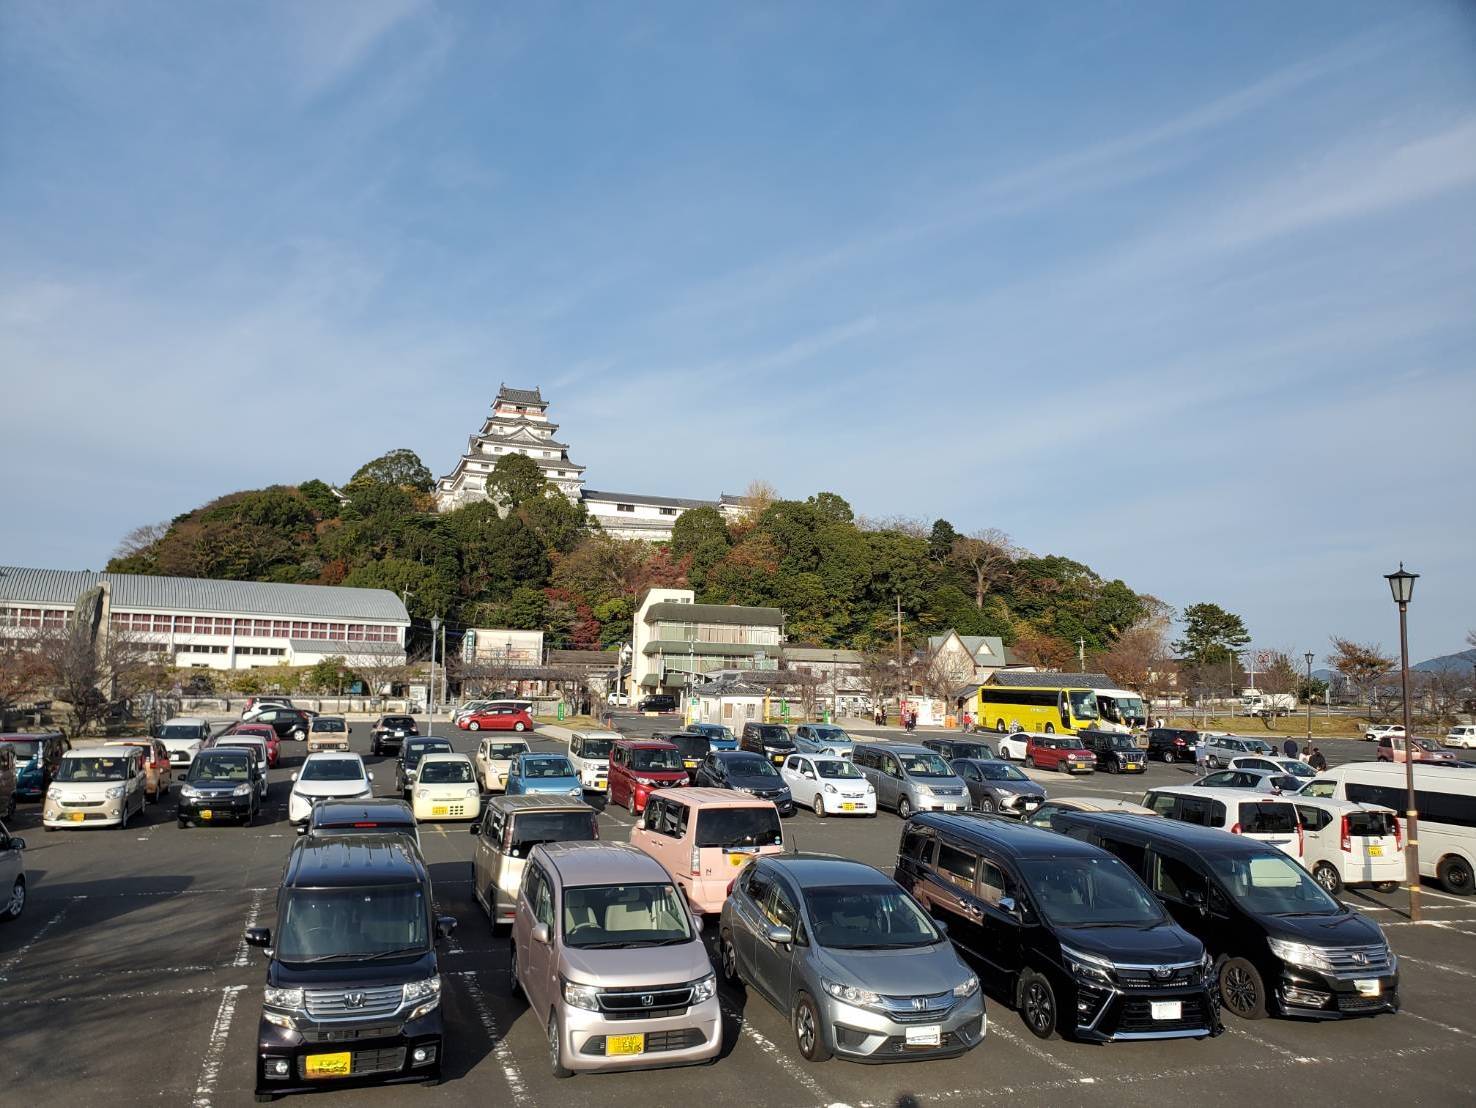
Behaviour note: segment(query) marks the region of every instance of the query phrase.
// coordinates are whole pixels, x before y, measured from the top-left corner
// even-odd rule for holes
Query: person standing
[[[1283,752],[1286,758],[1298,759],[1299,749],[1297,742],[1291,738],[1287,738],[1283,744]]]
[[[1208,742],[1207,737],[1201,733],[1197,735],[1195,746],[1195,758],[1197,768],[1202,772],[1206,769],[1207,751]]]
[[[1319,772],[1327,770],[1328,764],[1322,752],[1314,745],[1309,747],[1307,758],[1307,764],[1313,769]]]

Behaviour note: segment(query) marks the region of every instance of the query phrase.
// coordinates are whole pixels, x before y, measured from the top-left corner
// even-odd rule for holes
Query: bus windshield
[[[1078,719],[1099,719],[1095,693],[1090,690],[1072,690],[1067,693],[1070,703],[1072,715]]]

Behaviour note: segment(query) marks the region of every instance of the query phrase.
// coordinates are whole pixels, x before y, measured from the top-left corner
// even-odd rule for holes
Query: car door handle
[[[978,918],[982,916],[982,908],[976,904],[965,902],[961,902],[961,910],[967,915],[974,918]]]

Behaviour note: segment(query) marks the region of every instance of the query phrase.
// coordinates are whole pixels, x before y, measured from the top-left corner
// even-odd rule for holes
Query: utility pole
[[[1078,648],[1079,668],[1079,672],[1085,673],[1085,644],[1084,637],[1080,637],[1077,642]]]
[[[896,598],[896,641],[897,663],[899,670],[899,679],[900,677],[900,669],[902,662],[902,619],[900,599],[900,594]]]

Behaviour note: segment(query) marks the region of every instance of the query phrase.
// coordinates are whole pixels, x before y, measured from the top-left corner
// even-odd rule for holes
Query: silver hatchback
[[[746,867],[721,911],[719,943],[722,974],[729,984],[750,986],[789,1017],[800,1054],[811,1063],[836,1055],[862,1062],[884,1062],[956,1056],[979,1046],[986,1032],[985,1006],[978,979],[961,960],[946,936],[915,900],[892,879],[862,863],[826,856],[791,855],[762,858]]]

